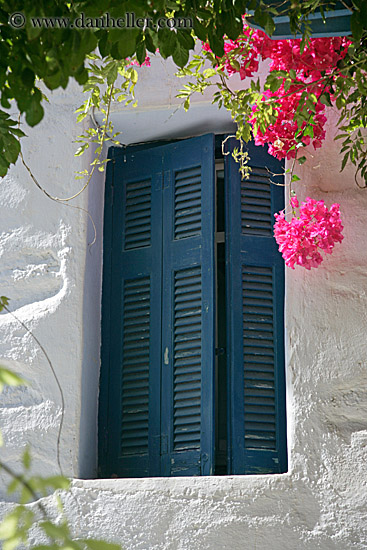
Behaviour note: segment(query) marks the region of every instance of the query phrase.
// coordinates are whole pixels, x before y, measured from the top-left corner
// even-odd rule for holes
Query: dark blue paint
[[[150,149],[112,150],[113,163],[108,164],[106,184],[102,342],[102,364],[99,423],[100,441],[99,456],[100,476],[132,477],[170,475],[207,475],[212,473],[214,449],[214,279],[214,137],[210,135]],[[202,332],[201,397],[201,431],[198,449],[173,449],[173,331],[172,318],[174,272],[200,265],[202,277]],[[150,276],[150,350],[148,452],[126,455],[121,449],[123,356],[124,336],[124,309],[123,290],[125,281],[137,281]],[[186,170],[199,166],[202,182],[202,230],[199,235],[177,240],[173,240],[174,192],[173,184],[177,170]],[[126,187],[151,177],[151,223],[150,246],[124,249],[125,233]],[[169,364],[165,365],[164,356],[166,346],[169,351]]]
[[[101,367],[99,401],[98,432],[98,474],[102,477],[108,477],[113,473],[110,469],[109,445],[110,433],[108,410],[107,405],[109,401],[109,373],[111,341],[110,337],[111,329],[111,298],[112,254],[112,242],[113,230],[112,221],[113,205],[114,157],[114,149],[110,147],[108,157],[109,161],[107,164],[105,190],[104,221],[104,243],[103,266],[102,309],[102,332],[101,361],[103,368]]]
[[[215,344],[214,201],[214,136],[208,135],[161,146],[120,149],[112,148],[109,153],[111,160],[107,166],[104,227],[104,250],[102,324],[102,361],[99,418],[99,472],[100,476],[137,477],[147,476],[212,475],[214,465],[214,348]],[[227,256],[227,340],[229,380],[229,403],[228,424],[230,473],[259,473],[284,472],[287,468],[285,406],[283,313],[284,293],[284,266],[272,236],[241,235],[241,205],[238,166],[230,155],[225,156]],[[271,268],[275,283],[273,288],[274,314],[274,333],[276,337],[276,420],[277,449],[273,451],[245,448],[243,342],[241,265]],[[123,349],[124,343],[124,311],[123,290],[125,281],[140,281],[150,276],[150,338],[149,415],[147,452],[126,455],[121,450]],[[175,340],[182,356],[185,344],[175,332],[174,320],[182,322],[179,312],[183,300],[187,300],[191,332],[179,332],[187,339],[189,357],[191,343],[195,347],[195,332],[190,323],[198,325],[195,306],[199,291],[201,299],[201,320],[200,413],[191,394],[197,394],[197,368],[193,369],[191,378],[185,374],[184,399],[192,400],[192,424],[200,417],[200,435],[187,424],[187,444],[177,444],[178,438],[186,436],[185,430],[174,426],[174,374],[179,385],[180,368],[174,373]],[[151,245],[140,248],[125,248],[126,187],[151,177]],[[198,233],[197,189],[191,194],[186,208],[179,207],[175,231],[175,182],[182,171],[201,171],[201,228]],[[282,183],[283,166],[264,150],[249,143],[248,147],[252,165],[278,173],[272,180]],[[283,208],[283,188],[272,185],[272,213]],[[191,237],[176,238],[183,235],[181,219]],[[181,276],[186,284],[180,286]]]
[[[272,234],[268,236],[241,233],[241,180],[237,164],[231,155],[226,155],[225,160],[225,177],[228,200],[226,214],[226,224],[227,240],[226,244],[227,284],[228,347],[229,401],[228,425],[229,437],[228,456],[231,474],[283,472],[287,470],[285,400],[284,363],[284,264]],[[244,417],[245,407],[245,385],[244,346],[251,343],[243,340],[242,268],[244,265],[270,268],[273,275],[273,308],[274,322],[273,331],[275,342],[275,360],[274,364],[275,376],[275,402],[276,450],[250,449],[245,447],[246,425]],[[251,167],[266,168],[275,175],[271,177],[273,182],[283,183],[283,165],[267,153],[265,149],[248,144]],[[284,188],[271,184],[271,208],[272,214],[284,207]],[[235,143],[232,139],[228,147],[233,147]]]
[[[169,365],[165,365],[162,356],[162,432],[168,436],[168,453],[162,456],[162,475],[211,475],[214,461],[214,343],[215,339],[214,316],[215,301],[214,243],[214,135],[207,135],[166,146],[164,156],[163,222],[163,279],[162,354],[167,346],[169,355]],[[173,325],[174,307],[174,278],[175,272],[195,267],[201,268],[201,299],[202,303],[201,324],[201,419],[200,449],[175,450],[173,438],[173,385],[174,347],[173,343],[174,329]],[[201,167],[201,231],[198,235],[180,239],[174,239],[174,216],[175,182],[176,174],[197,167]]]

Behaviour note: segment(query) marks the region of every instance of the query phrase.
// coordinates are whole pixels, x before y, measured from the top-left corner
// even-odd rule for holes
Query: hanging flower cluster
[[[332,77],[339,61],[345,57],[350,41],[340,37],[311,39],[301,52],[301,40],[271,40],[264,32],[251,29],[245,24],[243,34],[238,40],[227,40],[224,45],[225,55],[223,67],[228,76],[238,73],[241,79],[252,76],[259,70],[259,61],[270,59],[270,73],[274,71],[285,71],[284,75],[274,75],[277,80],[276,85],[264,90],[261,101],[276,100],[276,114],[275,121],[267,125],[266,129],[260,127],[257,118],[258,107],[254,105],[249,123],[255,128],[254,139],[256,145],[268,145],[268,152],[279,159],[294,158],[299,147],[312,144],[315,149],[320,148],[325,137],[325,104],[318,101],[326,94],[332,102],[332,91],[329,83],[325,86],[325,77]],[[302,203],[297,218],[295,208],[299,207],[297,196],[290,200],[294,215],[290,221],[285,220],[284,212],[275,215],[274,236],[287,266],[294,269],[296,264],[309,269],[319,266],[323,260],[322,251],[330,255],[336,243],[343,240],[341,219],[338,204],[334,204],[328,209],[323,202],[308,198]],[[303,108],[304,113],[303,122],[298,115]]]
[[[254,101],[252,112],[246,121],[252,126],[255,144],[262,146],[268,144],[268,153],[280,159],[294,159],[300,147],[312,144],[315,149],[320,148],[325,137],[325,107],[333,102],[333,81],[341,77],[338,66],[346,55],[351,42],[347,37],[318,38],[310,39],[303,48],[300,40],[271,40],[263,31],[250,29],[245,22],[242,35],[236,40],[225,40],[224,46],[225,56],[218,61],[217,68],[229,77],[237,73],[242,80],[258,72],[260,60],[270,60],[269,74],[262,92],[256,83],[246,90],[244,97],[251,98],[249,91],[253,91]],[[290,200],[294,215],[290,221],[286,221],[284,211],[275,215],[274,236],[287,266],[294,269],[296,264],[309,269],[319,266],[323,260],[322,251],[330,255],[336,243],[343,241],[342,226],[338,204],[334,204],[328,209],[323,202],[308,198],[302,203],[298,217],[294,209],[299,207],[298,201],[295,197]],[[203,44],[203,50],[211,52],[209,44]]]
[[[298,218],[294,216],[290,221],[285,220],[284,212],[275,215],[276,221],[274,225],[274,236],[284,259],[286,265],[294,269],[296,264],[304,267],[309,270],[313,267],[318,267],[323,260],[321,253],[322,249],[325,253],[330,254],[334,247],[335,243],[342,242],[343,238],[342,232],[343,226],[340,219],[339,204],[334,204],[328,209],[322,200],[317,201],[308,197],[305,202],[300,205]],[[293,209],[299,207],[297,197],[293,197],[290,202]]]
[[[324,114],[325,105],[317,101],[324,93],[330,93],[331,89],[325,86],[325,77],[331,75],[335,69],[339,61],[345,57],[350,41],[344,37],[320,38],[311,39],[301,53],[301,40],[271,40],[263,31],[250,29],[245,23],[243,33],[239,39],[226,41],[224,45],[226,56],[224,63],[225,70],[229,76],[239,73],[241,79],[252,76],[258,71],[260,60],[271,59],[270,72],[284,70],[291,75],[291,81],[286,77],[276,91],[266,90],[263,95],[263,102],[275,97],[277,102],[275,122],[268,125],[265,131],[258,129],[254,137],[256,145],[268,144],[269,153],[279,159],[295,157],[297,141],[296,134],[300,136],[299,140],[305,145],[312,143],[315,149],[320,147],[325,137],[325,128],[326,118]],[[307,92],[307,96],[315,98],[313,112],[305,108],[305,113],[310,114],[310,130],[305,136],[302,131],[308,126],[305,120],[299,128],[294,116],[300,107],[300,103],[305,101],[305,96],[303,92]],[[253,128],[257,122],[256,105],[253,109],[253,116],[249,121]],[[203,49],[209,49],[206,44]]]

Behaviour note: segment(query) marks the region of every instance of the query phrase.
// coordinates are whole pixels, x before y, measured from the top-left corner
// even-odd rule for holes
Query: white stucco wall
[[[99,300],[100,284],[102,179],[92,182],[89,191],[72,203],[90,209],[98,228],[96,245],[89,250],[87,244],[92,238],[86,215],[80,210],[51,201],[36,187],[20,161],[0,183],[0,280],[1,294],[10,297],[10,309],[33,331],[48,353],[64,391],[65,403],[65,417],[61,443],[62,451],[61,462],[65,473],[74,476],[93,473],[95,457],[95,422],[90,422],[96,411],[99,361],[98,332],[94,334],[100,313]],[[8,313],[0,316],[0,360],[3,365],[12,368],[31,383],[25,388],[7,389],[0,397],[0,418],[5,444],[1,452],[3,459],[13,463],[28,441],[31,445],[36,469],[43,473],[55,471],[56,441],[61,414],[61,397],[55,380],[44,356],[31,336]],[[24,128],[28,136],[23,141],[24,157],[41,185],[52,195],[63,198],[74,194],[83,184],[74,178],[74,171],[84,168],[87,159],[81,161],[74,158],[75,140],[81,129],[76,126],[73,112],[81,101],[80,91],[75,86],[64,92],[49,95],[53,106],[46,108],[45,120],[34,129]],[[96,319],[94,326],[85,331],[84,318]],[[86,406],[88,410],[89,422],[84,423]],[[88,295],[84,282],[88,280]],[[97,194],[99,199],[89,202]],[[83,429],[78,429],[81,418]]]
[[[322,151],[310,152],[309,161],[300,168],[299,196],[340,203],[346,238],[317,270],[286,270],[287,387],[289,472],[283,475],[123,480],[74,480],[71,493],[64,496],[66,512],[77,535],[102,537],[121,542],[126,550],[178,550],[247,549],[332,550],[367,548],[367,248],[366,244],[367,192],[356,188],[352,167],[339,175],[338,145],[332,141],[333,123]],[[73,203],[89,210],[97,227],[97,241],[91,248],[92,228],[83,212],[50,201],[35,186],[20,162],[0,184],[0,294],[11,297],[10,308],[27,324],[46,348],[64,391],[66,406],[61,441],[61,461],[64,472],[75,478],[95,477],[96,453],[96,421],[98,390],[100,329],[100,293],[102,246],[103,177],[95,178],[87,191]],[[34,341],[9,314],[0,315],[0,361],[31,381],[27,388],[9,389],[0,396],[0,423],[6,445],[0,451],[2,459],[15,466],[21,450],[29,441],[36,471],[45,473],[57,472],[56,442],[61,412],[59,391],[45,358]],[[153,68],[142,68],[138,90],[139,108],[135,113],[112,112],[123,143],[230,130],[231,124],[227,115],[209,107],[208,96],[197,98],[195,107],[185,116],[174,108],[175,83],[171,64],[156,60]],[[85,167],[87,159],[74,159],[72,141],[79,132],[73,113],[82,100],[74,85],[65,92],[54,93],[42,124],[27,132],[30,137],[24,139],[24,155],[39,181],[49,192],[62,198],[72,194],[81,186],[72,173]],[[3,499],[6,478],[0,476]]]

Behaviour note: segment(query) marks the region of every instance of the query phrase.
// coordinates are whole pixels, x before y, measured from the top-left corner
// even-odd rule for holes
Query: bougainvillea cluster
[[[271,59],[270,72],[283,70],[292,75],[291,82],[287,76],[276,91],[266,90],[263,95],[264,102],[274,97],[277,102],[275,123],[269,124],[264,132],[259,128],[255,133],[254,140],[257,145],[268,144],[269,153],[279,159],[295,157],[298,144],[308,145],[312,143],[315,149],[320,147],[325,137],[325,128],[326,118],[324,114],[325,105],[317,101],[323,94],[331,92],[330,87],[325,87],[325,76],[332,75],[336,68],[339,61],[345,57],[350,42],[348,38],[343,37],[321,38],[311,39],[301,52],[301,40],[271,40],[263,31],[251,29],[245,24],[243,34],[238,40],[227,40],[224,46],[226,57],[224,61],[225,69],[229,76],[239,73],[241,79],[252,76],[258,71],[260,60]],[[308,124],[305,120],[299,128],[294,115],[306,96],[301,92],[306,92],[307,96],[315,98],[314,105],[314,112],[310,112],[310,124],[312,131],[303,136],[302,132]],[[253,116],[249,121],[254,128],[257,122],[256,111],[256,105],[253,109]],[[308,116],[307,105],[305,111]],[[299,135],[298,141],[295,134]]]
[[[343,238],[342,232],[343,226],[340,219],[339,204],[334,204],[328,209],[323,201],[317,201],[308,197],[301,205],[299,209],[299,217],[293,216],[291,220],[287,222],[283,211],[275,215],[276,221],[274,225],[274,236],[284,259],[286,265],[294,269],[296,264],[304,267],[309,270],[313,267],[318,267],[323,260],[321,251],[330,254],[337,242],[342,242]],[[295,208],[299,207],[297,197],[293,197],[290,202],[295,215]]]
[[[337,65],[346,55],[350,42],[347,38],[341,37],[311,39],[302,50],[301,40],[271,40],[263,31],[251,29],[245,24],[243,35],[237,40],[226,40],[225,45],[224,69],[229,77],[238,72],[241,79],[252,76],[258,71],[260,61],[270,59],[270,71],[285,71],[283,75],[278,73],[276,85],[264,90],[262,101],[276,100],[276,114],[275,121],[262,128],[257,124],[257,106],[253,105],[253,114],[249,121],[254,130],[254,140],[256,145],[268,145],[268,152],[279,159],[291,159],[295,157],[300,146],[312,144],[315,149],[320,147],[325,137],[325,103],[318,101],[326,94],[332,102],[332,90],[330,85],[337,74]],[[323,202],[308,198],[300,205],[298,217],[295,211],[299,206],[297,198],[293,197],[290,201],[293,212],[292,220],[286,221],[284,211],[275,215],[274,236],[287,266],[294,268],[299,265],[309,269],[319,266],[323,260],[322,251],[330,255],[336,243],[343,241],[342,226],[338,204],[333,204],[329,210]],[[296,115],[304,108],[304,119]],[[332,77],[326,85],[325,77]]]

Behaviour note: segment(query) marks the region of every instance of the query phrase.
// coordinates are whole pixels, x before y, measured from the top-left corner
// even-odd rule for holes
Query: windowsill
[[[168,477],[132,478],[102,479],[76,479],[72,480],[72,488],[82,489],[101,490],[116,492],[128,492],[169,490],[179,493],[189,490],[203,491],[206,494],[219,493],[222,489],[228,497],[229,491],[241,494],[243,490],[277,486],[289,482],[293,476],[290,472],[279,474],[249,475],[218,476]]]

